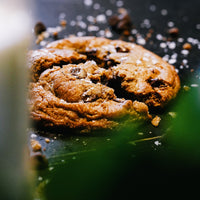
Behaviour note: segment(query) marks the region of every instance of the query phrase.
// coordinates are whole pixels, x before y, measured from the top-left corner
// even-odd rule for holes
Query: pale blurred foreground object
[[[1,62],[0,67],[0,181],[1,179],[0,188],[0,199],[29,199],[29,191],[27,188],[27,179],[28,179],[26,166],[27,162],[25,158],[27,120],[26,113],[26,78],[27,76],[26,71],[25,52],[28,46],[29,38],[30,21],[27,12],[27,1],[23,0],[2,0],[0,6],[0,25],[1,29],[0,36],[0,58]]]

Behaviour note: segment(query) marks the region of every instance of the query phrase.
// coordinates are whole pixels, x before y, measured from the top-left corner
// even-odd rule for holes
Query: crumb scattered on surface
[[[31,143],[32,150],[35,152],[37,151],[41,151],[41,147],[43,147],[41,145],[37,140],[31,139],[30,143]]]
[[[130,31],[132,26],[132,24],[130,16],[129,16],[127,11],[124,9],[122,13],[122,10],[120,10],[120,14],[118,15],[114,15],[110,17],[108,23],[109,21],[109,24],[112,28],[118,32],[126,32],[124,33],[130,35]]]
[[[155,116],[152,120],[151,122],[153,126],[157,127],[159,124],[161,120],[162,119],[158,116]]]
[[[61,21],[60,19],[60,24],[62,27],[66,27],[67,23],[68,22],[64,19],[62,19]]]
[[[45,138],[45,142],[48,143],[50,142],[50,139],[49,138]]]
[[[186,43],[183,45],[183,49],[190,50],[192,49],[192,47],[190,43]]]

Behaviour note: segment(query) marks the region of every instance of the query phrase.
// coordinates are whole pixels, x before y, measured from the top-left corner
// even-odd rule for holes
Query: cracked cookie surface
[[[72,37],[51,43],[44,49],[29,52],[29,65],[31,72],[31,78],[29,100],[30,110],[31,116],[34,120],[42,122],[45,126],[64,126],[72,128],[84,128],[88,129],[95,128],[110,128],[119,124],[119,118],[127,116],[133,120],[152,118],[148,111],[148,106],[155,107],[162,107],[170,100],[175,97],[180,87],[180,81],[174,67],[165,62],[158,56],[138,45],[118,40],[109,40],[104,38],[90,37]]]

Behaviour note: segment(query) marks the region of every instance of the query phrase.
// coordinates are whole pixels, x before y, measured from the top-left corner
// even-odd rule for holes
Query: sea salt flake
[[[139,38],[141,37],[137,38],[137,41],[136,42],[141,45],[145,45],[146,43],[145,39],[143,38]]]
[[[83,19],[83,16],[79,15],[77,15],[76,18],[79,22],[80,21]]]
[[[88,21],[92,23],[95,23],[96,20],[93,16],[89,15],[88,14],[87,19]]]
[[[185,55],[186,57],[189,53],[189,51],[184,49],[185,50],[181,50],[181,54]]]
[[[95,10],[99,10],[100,8],[100,4],[99,3],[95,3],[93,7]]]
[[[113,37],[113,36],[112,32],[108,29],[106,29],[105,32],[105,37],[109,38]]]
[[[136,64],[138,64],[138,65],[142,63],[141,60],[136,60]]]
[[[105,34],[105,31],[104,30],[100,30],[98,33],[99,36],[103,36],[104,38]]]
[[[183,58],[182,62],[185,66],[188,62],[188,60],[184,59]]]
[[[185,67],[182,65],[181,64],[179,68],[182,69]]]
[[[175,64],[177,60],[175,59],[169,59],[168,63],[169,61],[169,64]]]
[[[42,46],[42,47],[47,45],[47,41],[44,41],[44,40],[40,42],[40,46]]]
[[[166,48],[167,46],[167,44],[163,42],[161,43],[160,44],[161,49],[162,48]]]
[[[154,65],[158,63],[158,60],[154,59],[153,58],[152,62]]]
[[[169,12],[165,9],[162,9],[161,11],[161,15],[166,16],[168,13]]]
[[[142,61],[148,61],[150,60],[146,57],[141,58],[144,60]]]
[[[144,55],[146,57],[150,57],[151,55],[147,52],[145,52]]]
[[[160,143],[158,140],[153,143],[158,146],[161,145],[161,141]]]
[[[59,16],[60,21],[61,20],[65,19],[66,15],[65,13],[60,13]]]
[[[184,38],[179,38],[176,40],[180,43],[184,42]]]
[[[179,73],[179,69],[175,69],[176,72]]]
[[[178,55],[179,54],[176,53],[172,54],[171,58],[176,59]]]
[[[169,42],[168,45],[169,49],[175,49],[176,47],[176,43],[174,42]]]
[[[167,25],[169,26],[167,27],[173,27],[174,26],[174,22],[170,21],[169,21]]]
[[[110,10],[106,10],[105,14],[108,16],[111,16],[113,12],[111,11],[113,10],[108,9]]]
[[[116,6],[118,7],[122,7],[124,5],[123,1],[120,0],[116,2]]]
[[[77,24],[80,28],[84,29],[88,26],[87,25],[85,22],[81,21],[78,21],[80,22],[77,22]]]
[[[157,40],[162,40],[163,38],[164,37],[160,34],[157,34],[156,37]]]
[[[84,32],[77,32],[77,36],[80,37],[84,36],[85,35],[87,34]]]
[[[36,134],[32,133],[30,137],[32,138],[36,138],[38,136]]]
[[[149,10],[153,12],[157,11],[156,10],[156,5],[152,5],[154,4],[150,5]]]
[[[89,33],[90,32],[94,31],[98,31],[99,29],[99,27],[94,25],[89,25],[88,28]]]
[[[137,34],[139,32],[135,29],[132,29],[131,32],[133,35]]]
[[[161,58],[165,61],[168,61],[169,59],[169,55],[167,54],[163,57]]]
[[[96,17],[96,21],[100,23],[105,23],[106,21],[106,16],[103,14],[101,14]]]
[[[199,43],[198,39],[192,38],[193,37],[188,37],[187,40],[188,42],[193,44],[194,45],[195,45]]]
[[[93,4],[93,0],[84,0],[84,4],[87,6],[91,6]]]
[[[200,30],[200,24],[196,24],[196,29]]]
[[[197,84],[191,84],[191,87],[199,87],[199,85]]]
[[[70,23],[70,26],[75,26],[76,25],[76,21],[72,20]]]

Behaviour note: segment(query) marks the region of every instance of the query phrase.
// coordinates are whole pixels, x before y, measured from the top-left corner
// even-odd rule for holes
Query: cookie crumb
[[[108,23],[109,21],[109,25],[116,31],[119,32],[130,31],[131,29],[132,24],[131,19],[127,12],[122,12],[122,13],[118,15],[114,15],[110,17]]]
[[[50,142],[50,139],[49,138],[45,138],[45,142],[48,143]]]
[[[56,30],[54,33],[53,31],[53,35],[52,33],[54,39],[57,39],[58,37],[58,32]]]
[[[191,44],[190,43],[186,43],[183,45],[183,49],[187,50],[191,50],[192,48]]]
[[[67,21],[63,19],[61,21],[60,19],[60,24],[62,27],[66,27],[67,23]]]
[[[41,151],[41,147],[42,147],[40,143],[36,140],[32,139],[31,142],[31,146],[34,152],[39,151]]]
[[[151,122],[153,126],[157,127],[159,124],[161,120],[162,119],[158,116],[155,116],[152,120]]]
[[[36,44],[41,44],[39,43],[45,39],[43,38],[45,38],[43,33],[45,32],[42,32],[42,33],[38,35],[36,40]]]

